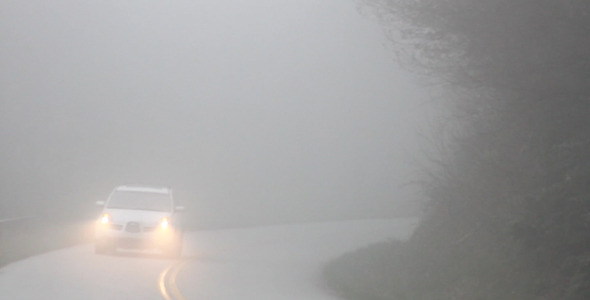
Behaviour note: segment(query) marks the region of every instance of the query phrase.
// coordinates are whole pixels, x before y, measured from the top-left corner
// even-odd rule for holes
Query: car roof
[[[124,186],[120,186],[116,187],[115,191],[137,192],[157,193],[164,194],[169,194],[171,193],[171,189],[167,187],[141,186],[143,185],[122,185]]]

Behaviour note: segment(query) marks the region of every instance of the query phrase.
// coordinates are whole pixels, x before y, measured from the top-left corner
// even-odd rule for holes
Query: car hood
[[[160,222],[164,217],[171,217],[171,212],[149,211],[136,210],[114,209],[105,209],[102,213],[108,213],[111,218],[113,223],[118,224],[130,222],[137,222],[145,224],[156,224]]]

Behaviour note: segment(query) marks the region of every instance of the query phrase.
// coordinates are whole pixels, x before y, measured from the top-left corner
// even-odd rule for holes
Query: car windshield
[[[145,210],[156,211],[171,211],[172,208],[170,194],[148,192],[126,191],[116,191],[112,195],[107,204],[107,208],[122,209]]]

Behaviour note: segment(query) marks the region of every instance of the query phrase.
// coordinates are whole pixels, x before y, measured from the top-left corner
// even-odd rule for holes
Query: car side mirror
[[[96,201],[96,205],[99,206],[104,206],[106,202],[104,201]]]
[[[183,212],[185,209],[185,207],[183,206],[176,206],[174,210],[177,212]]]

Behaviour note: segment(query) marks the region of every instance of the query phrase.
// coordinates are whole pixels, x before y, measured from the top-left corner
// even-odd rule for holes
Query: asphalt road
[[[203,231],[186,234],[183,258],[178,260],[164,259],[154,251],[135,252],[124,251],[112,256],[94,255],[92,245],[83,245],[44,254],[8,265],[0,270],[0,292],[7,299],[169,299],[339,299],[323,285],[321,274],[324,264],[342,254],[381,240],[406,238],[414,228],[416,219],[399,219],[395,220],[369,220],[302,224],[223,230]]]

